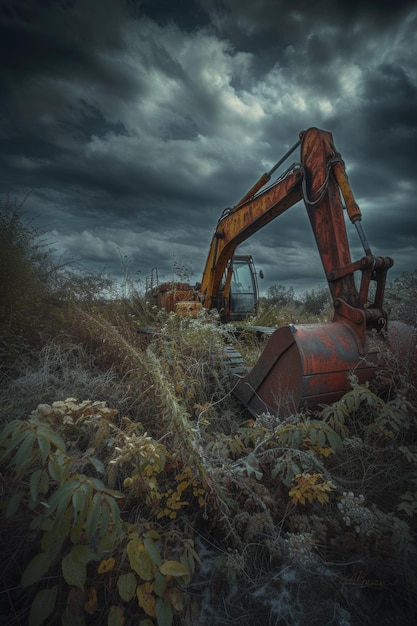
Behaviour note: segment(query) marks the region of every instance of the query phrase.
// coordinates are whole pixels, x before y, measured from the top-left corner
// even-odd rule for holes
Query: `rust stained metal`
[[[251,371],[239,380],[233,391],[234,395],[239,399],[254,416],[267,412],[283,417],[296,413],[303,407],[310,408],[336,401],[351,389],[350,375],[354,374],[361,385],[375,376],[381,352],[390,351],[403,358],[408,354],[416,354],[416,336],[411,327],[399,321],[390,322],[386,334],[372,334],[367,337],[366,353],[359,357],[360,343],[358,337],[349,324],[337,322],[310,325],[288,326],[276,330],[271,336],[261,356]]]

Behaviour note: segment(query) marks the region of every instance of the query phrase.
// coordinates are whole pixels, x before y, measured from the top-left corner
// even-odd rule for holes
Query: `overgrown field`
[[[350,392],[334,404],[288,417],[266,414],[252,420],[231,394],[234,381],[225,362],[224,344],[235,340],[210,312],[194,320],[154,310],[133,286],[124,297],[102,298],[103,279],[58,269],[10,204],[1,205],[2,232],[11,244],[1,256],[0,270],[5,288],[1,305],[0,476],[1,574],[0,623],[10,625],[82,625],[125,626],[268,625],[409,626],[417,622],[417,403],[415,358],[404,363],[382,354],[378,377],[369,385],[359,387],[352,372]],[[265,301],[258,322],[317,321],[329,314],[326,306],[315,312],[281,291],[287,302]],[[416,271],[392,287],[392,306],[414,324]],[[262,347],[244,332],[238,347],[249,363],[254,362]],[[137,332],[144,327],[157,329],[156,334]]]

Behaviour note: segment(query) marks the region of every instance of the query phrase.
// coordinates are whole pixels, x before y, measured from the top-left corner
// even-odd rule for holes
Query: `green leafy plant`
[[[8,492],[3,511],[6,521],[23,515],[33,536],[38,538],[34,545],[37,549],[23,570],[21,581],[23,587],[36,589],[29,620],[30,626],[42,625],[53,613],[63,585],[44,585],[49,578],[61,578],[67,587],[67,605],[62,618],[62,624],[83,623],[84,615],[93,614],[98,609],[100,581],[117,572],[117,594],[121,601],[128,603],[135,597],[138,610],[142,610],[160,626],[171,626],[174,614],[183,610],[186,598],[179,587],[190,582],[199,561],[191,536],[172,536],[180,559],[163,557],[161,544],[168,539],[155,530],[124,522],[122,506],[126,499],[125,494],[106,485],[106,470],[103,462],[93,454],[92,442],[103,453],[103,438],[114,437],[115,455],[108,468],[136,468],[138,475],[124,481],[130,498],[142,500],[156,519],[165,517],[175,519],[179,510],[188,505],[188,497],[203,502],[204,490],[190,467],[181,465],[165,447],[144,434],[138,434],[142,427],[124,419],[124,430],[112,423],[117,412],[101,402],[68,400],[40,405],[27,420],[13,420],[5,426],[0,435],[0,466],[6,472],[4,481]],[[108,623],[123,623],[124,607],[116,604],[109,608]],[[164,481],[165,491],[159,490],[157,480]],[[133,488],[140,475],[141,486]],[[130,567],[126,568],[125,554]],[[92,585],[95,576],[99,579]]]
[[[412,518],[417,515],[417,489],[413,490],[415,491],[408,490],[404,493],[400,495],[400,501],[397,507],[397,511],[405,513],[408,518]]]
[[[40,533],[39,552],[33,556],[23,571],[21,583],[25,587],[36,585],[59,561],[62,577],[68,585],[84,589],[88,564],[113,548],[120,539],[120,513],[117,501],[121,494],[106,487],[100,479],[74,471],[74,457],[68,454],[63,439],[52,429],[51,425],[43,423],[35,416],[26,421],[17,420],[10,422],[3,430],[0,437],[0,466],[4,466],[16,490],[6,503],[5,518],[13,517],[22,506],[32,519],[28,527],[36,533]],[[56,597],[56,588],[39,590],[32,605],[31,625],[43,622],[53,610]],[[95,471],[102,469],[99,460],[91,457],[90,462]]]

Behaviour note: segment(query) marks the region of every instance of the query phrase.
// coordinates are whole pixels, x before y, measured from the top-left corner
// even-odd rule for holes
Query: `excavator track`
[[[247,374],[250,368],[245,362],[241,354],[237,349],[230,345],[225,345],[224,350],[225,360],[228,365],[229,372],[233,375],[243,376]]]
[[[224,351],[225,357],[230,373],[239,377],[244,376],[250,371],[251,367],[244,360],[239,350],[234,346],[229,344],[225,346]],[[253,333],[254,337],[259,340],[264,337],[269,337],[276,329],[276,327],[254,326],[246,326],[244,331],[238,327],[233,327],[233,332],[237,338],[244,332],[248,332]]]
[[[230,374],[236,376],[240,377],[244,376],[249,372],[250,368],[245,362],[240,352],[232,345],[229,344],[224,346],[224,360],[227,365]],[[153,337],[160,334],[158,330],[148,327],[142,327],[138,329],[138,333],[148,337]],[[270,329],[271,333],[275,329]]]

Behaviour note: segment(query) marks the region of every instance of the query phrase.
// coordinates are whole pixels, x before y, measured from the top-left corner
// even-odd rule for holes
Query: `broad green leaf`
[[[91,499],[93,495],[94,491],[94,486],[91,478],[89,477],[83,477],[80,487],[85,496],[89,499]]]
[[[90,457],[89,460],[98,473],[102,474],[106,473],[105,472],[104,464],[102,462],[102,461],[95,457]]]
[[[25,470],[28,465],[28,461],[31,457],[31,453],[33,449],[33,445],[35,440],[35,436],[33,432],[29,431],[26,437],[22,442],[16,454],[14,462],[16,469],[16,476],[19,477],[23,476]]]
[[[62,465],[58,462],[58,460],[56,456],[51,456],[51,457],[48,463],[48,471],[52,479],[56,481],[57,483],[61,483],[61,482],[63,478],[63,469]]]
[[[107,534],[98,541],[97,556],[103,556],[114,550],[115,546],[117,545],[116,538],[111,534]]]
[[[37,466],[39,461],[39,451],[35,448],[27,455],[26,460],[24,460],[20,468],[20,472],[15,475],[19,478],[23,477],[27,472],[32,470],[33,466]]]
[[[32,502],[36,504],[38,501],[38,488],[42,472],[42,469],[39,468],[33,472],[30,478],[30,490]]]
[[[141,539],[137,537],[130,540],[127,545],[127,552],[131,568],[139,575],[142,580],[149,581],[153,578],[153,567],[151,559],[147,550]]]
[[[299,448],[302,442],[303,438],[303,434],[300,430],[296,428],[293,433],[292,443],[293,447],[298,448]]]
[[[58,586],[56,585],[50,589],[43,589],[37,593],[32,603],[29,620],[29,626],[41,626],[54,610],[58,590]]]
[[[49,506],[49,515],[53,515],[55,508],[55,524],[59,525],[69,509],[72,513],[72,508],[70,505],[73,491],[79,486],[79,480],[77,477],[76,479],[65,482],[56,490],[47,503]]]
[[[121,492],[117,490],[108,488],[103,485],[101,489],[102,492],[111,496],[116,499],[123,499],[125,495]],[[94,482],[97,481],[101,483],[102,482],[97,480],[99,479],[93,479]]]
[[[76,559],[85,564],[87,564],[97,556],[92,552],[88,546],[84,545],[75,545],[71,550],[71,552]]]
[[[51,518],[46,519],[43,528],[46,531],[42,537],[41,544],[42,549],[47,552],[51,559],[57,557],[61,550],[62,545],[69,536],[72,518],[72,513],[68,508],[65,515],[63,515],[58,524]],[[50,528],[45,525],[48,522],[50,523]]]
[[[51,447],[51,445],[49,439],[45,438],[39,430],[38,431],[38,435],[37,440],[38,444],[41,454],[42,461],[42,465],[45,465],[47,459],[50,453]]]
[[[66,508],[72,497],[74,490],[78,488],[80,482],[78,477],[72,479],[65,482],[53,493],[48,502],[49,509],[51,513],[55,508],[61,507],[64,499],[66,503],[64,508]]]
[[[47,571],[51,563],[50,557],[47,552],[42,552],[34,557],[29,563],[22,574],[22,578],[21,582],[22,586],[26,587],[38,582]]]
[[[101,538],[106,535],[109,527],[110,521],[110,509],[107,501],[102,496],[101,501],[100,513],[101,513],[99,521],[100,521],[99,537]]]
[[[154,572],[153,591],[157,596],[158,596],[162,598],[164,595],[168,582],[168,581],[167,577],[162,574],[157,570]]]
[[[38,492],[43,495],[47,494],[49,490],[49,477],[47,472],[44,468],[41,473],[41,474],[38,486]]]
[[[14,515],[19,508],[21,502],[24,495],[24,491],[18,491],[10,498],[8,502],[7,507],[5,514],[6,518],[8,518]]]
[[[89,503],[88,497],[81,487],[74,492],[72,496],[73,512],[74,516],[73,525],[71,531],[71,541],[74,543],[79,543],[83,529],[86,513]]]
[[[108,503],[112,516],[112,520],[114,525],[118,524],[120,520],[120,510],[118,505],[116,501],[113,497],[109,495],[105,495],[104,498],[107,503]]]
[[[183,578],[182,583],[185,584],[189,584],[191,580],[195,570],[195,562],[193,557],[191,553],[186,550],[181,556],[181,562],[188,571],[189,575]]]
[[[144,544],[148,552],[154,566],[158,567],[162,562],[159,549],[155,541],[149,537],[148,533],[143,539]]]
[[[14,449],[18,447],[22,441],[26,438],[27,432],[27,428],[11,438],[6,447],[2,451],[0,455],[0,463],[3,463],[7,461]],[[6,437],[3,443],[6,444]]]
[[[90,543],[98,529],[98,520],[100,515],[102,503],[102,497],[100,493],[95,493],[93,499],[90,501],[86,516],[86,525],[85,529],[87,537],[87,542]]]
[[[309,434],[310,440],[313,445],[315,445],[317,440],[317,432],[316,428],[312,427],[309,432]]]
[[[70,506],[71,494],[72,493],[68,493],[62,498],[61,502],[57,506],[54,518],[55,518],[55,525],[58,526],[61,524],[64,517],[68,517],[69,514],[72,513],[72,507]]]
[[[5,443],[9,436],[12,436],[14,439],[18,437],[18,431],[24,426],[24,422],[17,420],[13,420],[6,425],[0,432],[0,448],[4,446]]]
[[[189,575],[189,570],[181,563],[177,561],[173,560],[166,560],[159,568],[159,570],[163,575],[176,577]]]
[[[277,461],[274,466],[274,467],[271,472],[271,475],[272,479],[275,479],[278,475],[281,470],[281,465],[282,465],[280,461]]]
[[[76,610],[71,604],[67,604],[67,605],[61,615],[61,619],[60,626],[86,626],[86,622],[84,617],[79,614],[79,610]]]
[[[294,475],[301,472],[301,470],[298,464],[293,461],[292,463],[291,461],[291,469]]]
[[[327,433],[327,438],[331,448],[336,453],[340,452],[343,446],[342,441],[340,437],[335,431],[331,430]]]
[[[102,480],[101,480],[97,478],[92,478],[92,482],[94,486],[97,491],[103,491],[105,490],[105,486]]]
[[[53,527],[54,523],[52,519],[48,517],[38,516],[33,518],[29,525],[29,528],[33,530],[49,530]]]
[[[107,622],[107,626],[121,626],[125,623],[124,612],[123,607],[115,606],[111,606],[108,617]]]
[[[64,441],[59,434],[55,432],[52,428],[46,425],[40,424],[37,430],[39,436],[43,437],[49,441],[56,448],[63,452],[66,452],[66,446]]]
[[[120,575],[117,582],[118,590],[121,597],[124,601],[129,602],[135,595],[137,585],[137,581],[135,576],[132,572]]]
[[[64,578],[68,585],[77,587],[83,590],[86,578],[86,565],[76,552],[76,548],[81,546],[74,546],[68,554],[62,559],[62,571]]]
[[[171,626],[173,619],[173,609],[171,603],[163,600],[162,598],[157,598],[155,604],[155,610],[157,622],[158,626]]]

